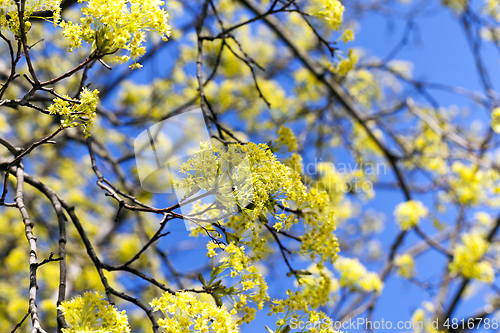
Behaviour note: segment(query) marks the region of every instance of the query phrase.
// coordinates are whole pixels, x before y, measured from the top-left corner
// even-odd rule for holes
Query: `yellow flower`
[[[492,223],[493,222],[491,217],[488,213],[483,211],[479,211],[474,214],[474,217],[481,225],[486,226],[490,226]]]
[[[343,34],[343,42],[346,43],[350,41],[353,41],[355,37],[354,36],[354,32],[350,29],[346,29]]]
[[[60,123],[65,127],[71,127],[80,126],[83,130],[86,137],[90,136],[90,131],[93,127],[93,123],[96,117],[96,109],[98,102],[98,90],[91,91],[84,87],[80,95],[79,104],[71,102],[70,96],[62,96],[65,98],[55,98],[53,103],[47,110],[52,114],[64,115],[67,118]]]
[[[414,323],[420,323],[420,322],[424,323],[425,319],[425,312],[423,309],[419,308],[413,314],[411,318],[411,322]],[[419,329],[418,325],[414,325],[415,329],[414,328],[415,333],[419,333],[423,330]]]
[[[170,27],[168,23],[168,13],[160,7],[165,3],[155,0],[81,0],[88,4],[81,9],[83,16],[78,25],[71,22],[61,22],[60,26],[64,29],[64,36],[70,40],[70,51],[81,46],[81,40],[92,44],[91,54],[111,54],[121,50],[125,51],[127,55],[119,55],[114,58],[117,62],[122,63],[131,59],[135,62],[130,67],[136,69],[142,66],[135,61],[144,54],[146,49],[143,44],[146,40],[146,31],[155,31],[165,42],[170,35]]]
[[[415,274],[415,264],[412,256],[408,254],[404,254],[396,257],[394,261],[395,266],[398,268],[398,272],[397,270],[398,275],[408,279],[412,278]]]
[[[394,214],[394,215],[402,230],[408,230],[419,223],[420,219],[427,216],[428,211],[426,207],[420,201],[410,200],[411,201],[404,202],[397,205]]]
[[[354,49],[349,49],[348,57],[341,60],[339,64],[333,69],[333,71],[342,76],[343,76],[349,73],[350,71],[354,69],[356,64],[358,61],[358,57],[354,51],[352,50]]]
[[[161,311],[165,317],[158,320],[158,324],[169,332],[195,332],[193,331],[220,333],[234,333],[238,332],[238,327],[233,321],[230,313],[226,309],[224,304],[220,308],[213,304],[200,301],[192,295],[185,292],[173,294],[166,293],[160,298],[154,298],[150,304],[154,311]]]
[[[276,138],[277,147],[284,146],[288,147],[288,151],[291,152],[295,151],[297,148],[297,140],[292,130],[288,127],[286,127],[282,125],[277,132],[278,136],[277,140]]]
[[[317,14],[322,17],[328,22],[329,22],[331,26],[334,30],[338,30],[341,25],[343,21],[343,17],[344,7],[339,0],[326,0],[323,7]]]
[[[333,266],[340,274],[340,285],[344,287],[348,287],[354,290],[368,292],[374,291],[378,293],[383,289],[383,283],[377,274],[372,272],[368,272],[365,267],[361,264],[357,258],[339,257]]]
[[[208,248],[207,256],[210,258],[215,256],[218,254],[215,252],[215,248],[219,247],[223,248],[223,245],[217,245],[215,242],[211,241],[207,243],[207,250]]]
[[[58,307],[63,313],[69,328],[62,331],[68,333],[94,332],[125,333],[131,333],[127,316],[124,311],[120,312],[113,306],[103,299],[103,296],[97,293],[86,292],[83,297],[79,295],[70,301],[64,302]]]
[[[480,261],[486,253],[488,247],[488,243],[479,233],[471,233],[462,235],[462,244],[457,245],[454,252],[453,262],[449,264],[449,269],[452,274],[460,274],[467,278],[476,279],[483,282],[492,283],[494,282],[494,272],[490,263],[486,261]]]
[[[28,32],[31,27],[31,23],[28,21],[35,11],[52,11],[52,19],[55,27],[57,25],[60,19],[61,8],[60,5],[62,0],[43,0],[41,1],[25,1],[25,10],[23,15],[25,22],[25,31]],[[7,0],[0,0],[0,28],[2,29],[9,28],[12,32],[18,36],[20,35],[20,28],[17,7],[17,1]]]
[[[500,107],[498,107],[492,110],[491,117],[492,117],[491,124],[492,129],[497,133],[500,133]]]
[[[450,183],[452,188],[449,190],[454,190],[461,204],[473,205],[477,205],[486,200],[488,200],[488,194],[489,194],[495,191],[495,187],[498,179],[498,175],[494,170],[481,168],[475,164],[471,164],[467,165],[459,161],[455,161],[452,166],[453,176]]]
[[[313,308],[317,308],[321,306],[324,306],[328,303],[333,304],[335,296],[333,294],[337,292],[339,286],[338,282],[334,277],[332,272],[322,265],[311,265],[306,269],[311,275],[300,275],[298,279],[298,286],[300,286],[301,292],[304,298],[308,299],[308,304]]]

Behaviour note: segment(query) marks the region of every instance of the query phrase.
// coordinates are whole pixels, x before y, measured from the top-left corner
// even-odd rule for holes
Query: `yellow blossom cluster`
[[[486,13],[498,21],[500,20],[500,11],[499,13],[500,5],[500,1],[498,0],[485,0],[486,4],[485,9]]]
[[[332,163],[318,163],[316,171],[319,173],[320,177],[314,185],[319,190],[324,191],[328,194],[329,202],[334,208],[336,219],[342,221],[351,217],[353,212],[352,205],[346,194],[345,188],[350,181],[352,177],[357,177],[362,175],[352,175],[348,173],[339,172]]]
[[[60,19],[61,9],[60,5],[62,0],[26,0],[24,4],[24,9],[23,18],[25,26],[25,31],[29,31],[31,27],[31,22],[28,21],[35,11],[51,11],[54,24],[55,27]],[[9,29],[18,36],[20,36],[20,30],[17,1],[7,0],[0,0],[0,29]]]
[[[500,107],[496,107],[498,108],[494,108],[491,114],[492,119],[491,122],[491,126],[495,133],[500,133]]]
[[[99,293],[86,292],[83,297],[79,295],[71,300],[62,303],[59,308],[63,313],[69,328],[62,330],[66,333],[126,333],[131,332],[128,322],[128,318],[124,311],[120,312],[113,306],[108,303]]]
[[[343,34],[342,37],[343,42],[346,43],[355,39],[355,37],[354,33],[352,29],[346,29]]]
[[[238,145],[230,145],[235,149],[239,149],[248,160],[250,171],[246,173],[247,178],[242,177],[241,182],[246,186],[252,186],[252,200],[243,205],[239,196],[240,190],[240,179],[233,180],[233,184],[238,184],[238,190],[227,194],[227,200],[238,201],[238,208],[239,214],[230,218],[224,222],[236,236],[242,238],[247,237],[251,232],[252,238],[247,243],[258,256],[260,247],[265,252],[259,231],[263,225],[268,223],[270,214],[276,221],[275,225],[278,230],[284,229],[289,230],[299,221],[293,214],[287,213],[284,209],[291,208],[301,210],[308,213],[303,215],[306,232],[301,236],[301,252],[309,254],[313,259],[320,255],[320,261],[333,260],[338,252],[338,244],[334,232],[337,225],[332,211],[326,209],[330,201],[328,194],[322,190],[313,188],[308,191],[301,179],[300,167],[293,168],[279,161],[266,144],[255,144],[251,142],[244,146]],[[182,172],[189,174],[183,181],[183,187],[188,188],[197,185],[208,192],[218,182],[220,191],[224,186],[224,182],[215,181],[223,168],[219,167],[228,157],[220,153],[216,147],[212,147],[196,157],[191,159],[182,168]],[[282,213],[275,212],[275,208],[278,203],[284,208]],[[224,204],[221,196],[215,196]],[[242,176],[245,172],[237,172]],[[207,179],[211,180],[205,185]]]
[[[221,247],[221,249],[223,245],[220,245],[215,242],[211,241],[207,243],[207,248],[208,252],[207,253],[207,257],[211,258],[217,255],[217,252],[215,251],[217,247]]]
[[[330,303],[333,304],[336,297],[334,294],[339,290],[339,283],[334,277],[332,272],[322,265],[311,265],[307,270],[307,274],[299,275],[297,283],[301,290],[302,295],[309,300],[309,304],[311,308],[315,309],[321,306],[325,306]]]
[[[279,147],[283,146],[287,147],[289,152],[294,152],[297,148],[297,140],[292,130],[289,128],[282,125],[277,132],[278,136],[276,140],[277,146]]]
[[[383,283],[375,272],[368,272],[365,267],[361,264],[357,258],[339,257],[334,264],[334,268],[340,273],[340,285],[343,287],[347,287],[353,290],[357,291],[370,292],[374,291],[380,293],[383,288]]]
[[[493,221],[492,222],[492,217],[488,213],[483,211],[479,211],[474,214],[474,218],[480,223],[480,225],[487,227],[491,225]]]
[[[414,323],[413,328],[414,333],[442,333],[445,331],[439,330],[439,328],[432,324],[437,319],[434,317],[435,313],[435,308],[432,303],[424,302],[422,308],[418,308],[413,314],[411,318],[411,322]]]
[[[282,163],[277,158],[269,149],[267,145],[263,144],[257,145],[253,143],[249,143],[244,149],[248,156],[252,168],[252,172],[254,192],[254,203],[253,216],[258,217],[271,200],[279,200],[286,208],[289,202],[293,202],[299,207],[307,204],[306,199],[307,194],[305,185],[302,183],[300,174]]]
[[[417,225],[421,219],[427,216],[428,212],[427,208],[423,204],[422,202],[414,200],[410,200],[399,204],[395,207],[394,215],[399,225],[402,230],[408,230]]]
[[[462,244],[457,245],[454,251],[453,261],[449,264],[449,269],[452,274],[460,274],[469,279],[476,279],[483,282],[493,283],[494,279],[494,272],[490,263],[482,260],[483,256],[486,254],[488,247],[488,242],[484,237],[477,233],[469,233],[462,235]]]
[[[330,125],[321,123],[316,108],[327,95],[324,83],[308,67],[299,67],[294,74],[296,96],[290,97],[279,81],[273,80],[274,73],[258,78],[262,93],[274,106],[266,118],[258,106],[245,108],[256,94],[253,79],[241,80],[242,71],[251,72],[237,56],[224,54],[229,46],[244,54],[242,46],[255,39],[255,47],[248,55],[265,58],[263,64],[273,68],[275,54],[283,43],[255,38],[242,27],[234,30],[234,39],[212,41],[204,37],[204,68],[209,69],[217,61],[213,78],[206,82],[205,91],[216,111],[241,110],[242,121],[250,123],[249,136],[262,129],[274,132],[274,125],[281,124],[274,144],[228,144],[236,150],[225,150],[204,143],[201,152],[180,168],[188,177],[176,185],[191,191],[186,195],[195,195],[200,190],[216,193],[214,204],[193,204],[201,225],[192,235],[208,233],[215,240],[207,242],[207,255],[213,263],[208,282],[199,274],[202,296],[194,293],[166,293],[149,304],[164,315],[158,322],[166,332],[237,332],[239,323],[251,321],[269,298],[265,281],[258,261],[274,259],[273,255],[300,255],[312,264],[305,270],[292,270],[303,263],[295,260],[288,265],[290,275],[296,278],[296,291],[288,291],[288,298],[271,302],[271,313],[279,316],[274,333],[286,333],[291,319],[304,319],[308,322],[332,323],[319,309],[335,306],[340,288],[359,293],[380,293],[385,286],[377,274],[369,271],[359,260],[337,256],[339,247],[335,233],[337,226],[345,222],[346,242],[356,255],[364,254],[365,246],[358,246],[358,233],[364,242],[376,230],[374,221],[365,222],[364,214],[373,215],[351,198],[358,198],[356,194],[343,192],[342,186],[357,178],[368,179],[362,170],[351,174],[342,173],[329,163],[315,165],[315,178],[302,174],[302,157],[296,153],[298,142],[290,126],[290,119],[317,126],[319,134],[324,134]],[[389,146],[402,141],[400,165],[412,171],[420,169],[438,174],[440,182],[434,182],[436,192],[443,189],[461,206],[477,206],[489,200],[491,192],[497,192],[498,171],[483,167],[496,152],[485,145],[485,159],[470,164],[462,161],[473,155],[462,155],[450,141],[453,128],[450,121],[437,121],[442,133],[430,122],[412,120],[409,131],[395,131],[395,137],[387,136]],[[141,66],[135,62],[145,53],[146,38],[155,33],[165,40],[171,32],[161,0],[79,0],[83,15],[82,20],[60,22],[71,51],[87,43],[92,45],[91,55],[114,54],[117,62],[134,61],[133,69]],[[361,107],[362,119],[378,119],[359,123],[346,117],[345,108],[334,108],[322,120],[339,119],[339,133],[326,132],[325,141],[317,140],[318,146],[348,144],[358,161],[381,157],[381,150],[365,128],[371,129],[380,142],[385,140],[376,112],[391,109],[394,98],[385,105],[386,76],[378,76],[376,65],[356,70],[359,54],[351,49],[330,67],[355,103]],[[151,85],[128,84],[121,104],[127,109],[116,116],[138,116],[152,122],[164,116],[164,105],[172,105],[198,97],[195,79],[183,66],[194,63],[184,52],[197,56],[196,50],[181,45],[179,51],[182,60],[168,80],[158,79]],[[496,249],[478,231],[492,226],[492,218],[484,211],[462,225],[472,229],[453,250],[453,259],[448,268],[452,275],[493,283],[494,271],[486,254],[492,255]],[[65,332],[130,332],[127,316],[108,303],[98,294],[87,293],[60,305],[69,325]],[[80,126],[87,137],[95,120],[99,91],[84,88],[78,99],[61,95],[49,108],[50,114],[63,116],[63,127]],[[43,176],[54,188],[80,181],[79,186],[70,186],[69,201],[93,207],[76,188],[85,186],[74,174],[74,160],[57,159],[63,172],[53,171],[60,179]],[[398,205],[393,213],[402,230],[410,230],[429,214],[422,202],[413,200]],[[344,5],[338,0],[308,0],[319,4],[315,13],[339,31],[343,20]],[[126,261],[141,250],[141,240],[132,234],[117,238],[122,244],[112,251],[120,261]],[[294,12],[292,24],[300,22],[309,35],[297,37],[297,47],[316,60],[317,39],[299,14]],[[414,258],[407,253],[394,257],[395,270],[399,276],[411,279],[416,275]],[[0,14],[0,26],[19,34],[19,27],[31,28],[29,10],[20,26],[16,13],[8,17],[4,9]],[[100,285],[99,276],[85,268],[74,290],[88,289],[88,285]],[[26,253],[14,248],[5,261],[12,271],[21,271]],[[241,162],[246,157],[249,168],[232,179],[227,176],[225,164]],[[391,62],[379,69],[407,79],[412,76]],[[110,138],[111,129],[100,128],[121,152],[126,152],[125,136]],[[491,112],[491,130],[500,134],[500,107]],[[23,303],[6,303],[15,318],[22,317],[26,310]],[[468,6],[468,0],[443,0],[444,4],[459,11]],[[231,0],[221,0],[221,15],[239,10]],[[337,40],[347,42],[354,39],[354,31],[341,29]],[[59,23],[60,0],[47,0],[46,4],[55,5],[54,22]],[[497,11],[499,0],[486,0],[486,9],[492,14]],[[86,215],[94,219],[109,210],[102,205]],[[58,283],[52,272],[39,271],[50,276],[49,289],[55,289]],[[279,159],[273,154],[283,147],[284,153],[292,153],[288,160]],[[427,313],[419,308],[412,319],[423,321]],[[294,52],[278,61],[295,63]],[[460,126],[459,135],[468,140],[472,135]],[[233,216],[224,215],[224,210],[229,211],[235,201],[237,206]],[[97,226],[86,226],[91,237],[97,234]],[[245,143],[250,138],[246,134],[232,132]],[[143,256],[135,263],[145,269],[147,258]],[[251,188],[252,196],[241,200],[240,194]],[[156,201],[154,196],[140,193],[141,199]],[[393,123],[392,115],[384,112],[389,128]],[[213,32],[209,24],[214,18],[205,21],[206,33]],[[313,329],[309,332],[333,332],[330,328]],[[39,239],[47,238],[47,230],[41,227]],[[41,78],[49,69],[36,66]],[[161,268],[151,264],[147,267],[152,274]],[[362,217],[353,224],[349,220],[360,212]],[[0,119],[10,127],[16,126],[8,118]],[[57,89],[73,91],[72,84]],[[326,260],[332,262],[332,272],[325,266]],[[213,3],[207,14],[216,14]],[[34,24],[30,39],[37,37]],[[226,21],[230,27],[238,16]],[[215,304],[202,300],[212,296]],[[424,114],[430,114],[437,110],[429,108]],[[73,248],[70,260],[77,258]],[[8,283],[2,282],[3,289],[8,290]],[[275,36],[263,27],[264,34]],[[221,49],[220,59],[213,55]],[[335,136],[327,145],[328,135]],[[436,216],[436,226],[443,226]],[[80,82],[76,75],[70,79]]]
[[[293,215],[289,215],[284,213],[280,214],[278,214],[274,215],[277,221],[275,222],[273,226],[275,230],[279,232],[283,229],[285,230],[289,230],[290,229],[292,225],[296,224],[298,221]]]
[[[221,297],[225,296],[232,304],[235,311],[242,316],[237,322],[239,324],[244,322],[248,323],[255,318],[256,309],[250,306],[250,302],[256,304],[260,311],[263,307],[265,302],[269,300],[267,291],[268,287],[263,277],[258,271],[256,267],[251,265],[252,260],[245,252],[245,246],[237,246],[234,241],[227,245],[219,244],[212,241],[207,244],[207,256],[210,257],[217,255],[216,248],[223,250],[225,254],[219,260],[220,265],[213,267],[210,280],[207,282],[202,279],[202,282],[207,286],[216,286],[215,291],[212,295],[218,304],[222,304]],[[221,287],[220,279],[225,277],[234,279],[239,277],[238,281],[230,287]],[[225,273],[228,269],[229,274]]]
[[[349,49],[348,55],[346,58],[342,58],[340,62],[336,66],[332,68],[333,71],[339,75],[344,76],[354,69],[358,61],[358,56],[355,51],[351,48],[352,49]]]
[[[441,175],[445,174],[448,170],[448,168],[445,160],[449,154],[448,144],[443,140],[442,136],[437,133],[433,130],[427,124],[423,123],[422,129],[419,136],[415,140],[414,144],[416,149],[421,153],[415,160],[409,163],[416,163],[424,169],[435,172]]]
[[[54,103],[48,109],[51,115],[59,115],[67,117],[60,123],[65,127],[74,127],[79,126],[83,129],[85,136],[89,136],[96,116],[96,109],[98,102],[98,97],[99,91],[95,90],[91,91],[84,87],[80,95],[80,100],[76,102],[71,101],[70,96],[63,96],[64,99],[58,97],[54,99]]]
[[[488,194],[494,193],[498,193],[498,181],[499,177],[498,172],[492,169],[484,169],[474,164],[467,165],[459,161],[457,161],[452,164],[453,177],[450,182],[451,188],[460,203],[462,204],[475,206],[488,201]]]
[[[404,254],[402,255],[398,255],[394,260],[394,264],[397,268],[397,274],[402,277],[409,279],[413,278],[415,274],[415,265],[414,260],[412,256],[408,254]]]
[[[331,25],[332,29],[337,30],[339,29],[343,21],[343,17],[344,7],[339,0],[326,0],[323,7],[317,14],[327,21]]]
[[[351,136],[352,138],[353,144],[359,151],[369,155],[377,156],[381,156],[382,152],[380,148],[373,138],[369,134],[365,128],[357,121],[352,124],[352,132]],[[367,125],[378,140],[383,142],[384,138],[383,136],[383,132],[376,126],[374,122],[368,121]]]
[[[92,44],[91,54],[112,54],[120,50],[125,50],[127,54],[115,56],[115,61],[122,63],[133,60],[132,68],[138,68],[142,66],[135,61],[145,53],[146,49],[143,44],[146,40],[146,31],[155,31],[165,42],[170,35],[170,27],[168,23],[168,13],[161,8],[164,2],[153,0],[83,0],[87,4],[81,8],[83,16],[78,23],[64,21],[59,24],[64,30],[64,36],[70,40],[70,51],[81,46],[82,40]]]
[[[348,78],[349,86],[349,92],[352,97],[362,105],[368,108],[371,108],[373,103],[381,100],[383,96],[383,88],[380,83],[380,78],[372,72],[362,68],[351,72]],[[375,152],[380,149],[372,144],[370,147],[376,148]],[[356,136],[362,135],[358,129],[357,131]],[[382,134],[381,132],[375,134],[378,136]],[[359,148],[363,148],[362,144]],[[355,131],[356,127],[354,127]]]
[[[287,290],[287,299],[273,299],[268,316],[275,315],[279,318],[276,323],[276,329],[274,332],[287,332],[291,329],[296,329],[295,325],[299,321],[310,323],[312,327],[306,326],[302,332],[321,333],[338,333],[333,328],[333,321],[326,314],[321,311],[312,310],[310,307],[310,298],[300,292],[294,292]],[[323,325],[317,325],[317,323],[321,323]],[[268,327],[268,331],[272,332]]]
[[[221,258],[219,261],[232,269],[231,276],[234,277],[240,274],[243,270],[248,268],[249,258],[245,254],[244,250],[245,250],[244,246],[239,247],[233,242],[228,245],[223,247],[227,255]]]
[[[251,142],[244,146],[236,144],[231,146],[226,150],[221,149],[214,145],[201,147],[200,153],[196,154],[181,166],[181,170],[186,176],[178,185],[189,191],[193,186],[197,186],[206,191],[213,191],[217,186],[217,193],[222,193],[225,187],[229,189],[238,185],[237,193],[228,194],[226,199],[220,196],[216,197],[223,203],[235,200],[234,196],[230,199],[230,195],[236,195],[240,212],[252,220],[261,217],[279,200],[286,207],[289,200],[297,205],[306,205],[306,189],[300,178],[300,174],[279,161],[266,144],[255,144]],[[250,205],[243,204],[238,196],[243,190],[242,186],[251,186],[253,190],[253,199]],[[229,163],[243,167],[249,166],[249,170],[240,170],[229,177],[228,173],[230,170]]]
[[[226,309],[224,305],[218,307],[213,304],[201,301],[194,296],[186,292],[174,294],[164,293],[162,297],[153,299],[150,304],[154,311],[161,311],[165,317],[158,320],[158,325],[165,329],[166,333],[182,332],[217,333],[234,333],[238,332],[238,327],[234,322],[231,315]]]
[[[334,216],[334,212],[327,212],[322,214],[307,214],[304,218],[306,226],[306,232],[300,238],[302,242],[301,247],[301,252],[310,254],[311,260],[315,260],[318,256],[321,263],[328,261],[333,262],[336,258],[339,251],[338,242],[337,238],[334,233],[336,229],[336,220]],[[315,191],[311,190],[311,194],[315,194]]]
[[[57,11],[59,6],[60,6],[61,0],[25,0],[24,7],[25,15],[30,16],[33,12],[38,11]],[[12,14],[18,10],[17,3],[16,1],[8,0],[0,0],[0,10],[6,13]]]
[[[294,91],[297,96],[298,100],[306,99],[312,102],[318,102],[326,92],[322,86],[320,85],[318,80],[311,72],[304,68],[298,68],[294,73],[295,86]],[[312,118],[307,120],[312,123],[317,118]]]

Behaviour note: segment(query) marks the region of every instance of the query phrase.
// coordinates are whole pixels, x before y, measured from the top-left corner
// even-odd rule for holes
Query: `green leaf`
[[[237,294],[238,292],[237,287],[236,289],[233,285],[233,287],[226,288],[220,292],[219,293],[219,294],[224,295],[228,295]]]
[[[199,281],[203,284],[202,285],[206,287],[206,282],[202,274],[200,273],[199,272],[198,277]]]
[[[227,244],[232,243],[238,244],[240,240],[241,239],[237,236],[231,233],[227,232],[225,232]]]
[[[224,293],[225,287],[224,285],[219,285],[221,286],[218,286],[211,291],[215,294],[226,294]]]
[[[218,266],[214,268],[211,273],[211,281],[213,281],[223,270],[224,269],[220,266]]]
[[[218,307],[222,307],[223,304],[221,299],[218,295],[212,294],[213,299],[214,297],[215,302]]]
[[[265,204],[265,206],[270,212],[275,211],[275,206],[277,201],[272,199],[268,200]]]
[[[259,218],[259,220],[263,223],[269,223],[269,221],[267,217],[266,217],[264,213],[261,213],[258,218]]]
[[[255,203],[253,200],[244,208],[251,210],[253,210],[256,206],[255,207]]]
[[[291,329],[289,325],[285,326],[280,332],[281,333],[286,333],[290,332]]]
[[[90,57],[93,57],[95,54],[97,50],[97,44],[95,39],[94,42],[92,44],[91,48]]]

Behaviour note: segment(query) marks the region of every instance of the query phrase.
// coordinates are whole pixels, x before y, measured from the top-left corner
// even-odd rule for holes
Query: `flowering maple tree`
[[[0,0],[0,111],[0,168],[4,173],[0,212],[0,327],[4,330],[42,332],[236,332],[257,326],[272,333],[305,332],[338,332],[337,324],[362,316],[371,320],[392,275],[430,294],[425,304],[413,304],[411,320],[442,319],[439,328],[428,325],[414,332],[445,332],[457,329],[449,322],[472,285],[486,286],[484,305],[461,322],[480,319],[484,328],[499,328],[492,313],[500,307],[495,279],[499,269],[498,216],[500,185],[497,142],[500,131],[500,103],[479,50],[482,42],[499,46],[500,2],[489,0],[477,7],[468,1],[442,1],[438,10],[451,12],[468,38],[484,90],[480,92],[413,79],[410,64],[395,58],[408,43],[408,33],[385,59],[369,57],[349,44],[354,40],[358,15],[373,12],[396,17],[405,12],[409,34],[431,4],[422,1],[422,8],[412,8],[410,1],[355,1],[349,4],[336,0],[208,0],[187,2],[147,0],[19,0]],[[192,104],[201,108],[212,143],[200,142],[200,151],[180,165],[185,178],[172,184],[175,190],[184,190],[182,198],[145,191],[138,176],[133,147],[137,132],[187,110]],[[465,125],[453,108],[438,104],[429,89],[449,91],[487,112],[487,129]],[[402,194],[403,200],[390,201],[392,216],[372,212],[370,203],[384,186]],[[417,257],[428,252],[441,259],[438,282],[423,282]],[[347,173],[327,161],[341,151],[351,163],[387,166],[392,178],[360,167]],[[378,237],[386,218],[394,220],[397,230],[383,247]],[[195,203],[187,213],[183,205],[214,194],[213,203]],[[310,154],[325,158],[309,171]],[[175,238],[175,226],[189,226],[188,231]],[[164,145],[177,145],[170,137],[157,137]],[[293,326],[297,321],[320,324]]]

